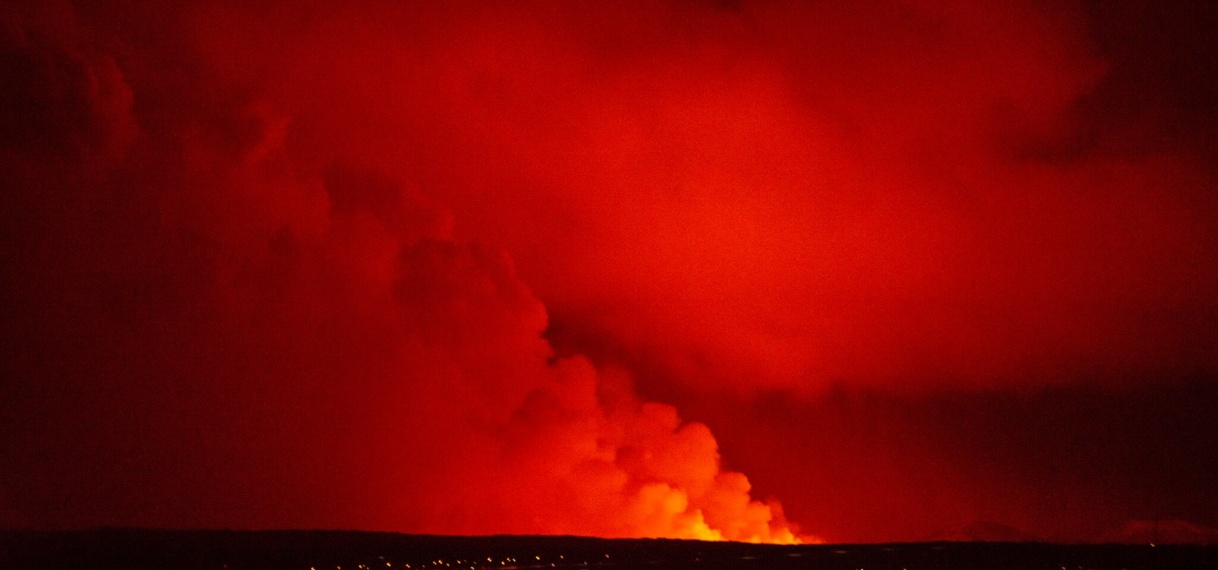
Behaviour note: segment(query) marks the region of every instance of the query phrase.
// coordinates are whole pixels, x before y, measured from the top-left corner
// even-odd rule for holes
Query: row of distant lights
[[[472,569],[483,567],[493,567],[497,562],[491,557],[487,557],[485,564],[480,560],[470,560],[458,559],[454,561],[447,561],[439,559],[415,566],[404,564],[400,567],[409,570],[416,568],[458,568],[467,566]],[[511,556],[497,561],[498,566],[505,567],[509,565],[516,566],[520,560]],[[364,564],[358,564],[353,567],[349,566],[348,570],[374,570],[374,567]],[[534,566],[541,564],[542,557],[539,555],[534,557]],[[394,567],[392,563],[387,561],[384,566],[389,569]],[[343,570],[342,565],[336,565],[334,570]],[[565,555],[559,555],[559,560],[565,562]],[[556,567],[558,563],[550,562],[549,567]],[[605,559],[610,559],[610,554],[603,554]],[[314,565],[308,570],[319,570]]]
[[[468,566],[473,570],[480,568],[494,567],[496,561],[488,556],[484,565],[481,560],[470,560],[458,559],[454,561],[447,561],[439,559],[415,566],[407,563],[400,566],[406,570],[432,568],[457,568]],[[519,559],[512,557],[508,557],[498,561],[498,566],[505,567],[511,564],[513,568],[519,563]],[[348,566],[348,570],[374,570],[374,567],[364,564],[358,564],[354,567]],[[532,567],[545,566],[541,561],[541,556],[535,556]],[[743,556],[742,559],[751,560],[759,558],[755,556]],[[385,561],[385,566],[388,570],[393,568],[393,564]],[[1078,570],[1095,570],[1088,567],[1078,566]],[[1064,565],[1059,565],[1060,570],[1073,570]],[[846,550],[834,551],[835,554],[846,554]],[[793,557],[802,556],[802,554],[791,553],[787,555]],[[343,570],[342,565],[336,565],[334,570]],[[559,560],[565,561],[565,555],[559,555]],[[317,566],[311,566],[308,570],[318,570]],[[605,559],[610,559],[610,554],[603,554]],[[550,563],[549,567],[556,567],[556,563]],[[864,568],[856,568],[853,570],[867,570]],[[589,565],[585,560],[582,565]],[[227,564],[223,567],[228,568]]]

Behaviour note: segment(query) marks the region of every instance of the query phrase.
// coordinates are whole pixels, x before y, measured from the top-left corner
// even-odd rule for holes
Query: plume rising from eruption
[[[4,479],[7,516],[28,524],[47,524],[23,500],[58,512],[62,524],[358,527],[438,533],[544,533],[792,542],[796,539],[777,506],[754,501],[744,475],[721,469],[716,441],[703,424],[682,422],[673,407],[638,399],[625,372],[602,373],[580,357],[557,358],[543,337],[547,311],[519,279],[506,252],[453,239],[451,217],[420,193],[377,171],[335,164],[304,174],[283,142],[289,119],[262,102],[200,99],[182,108],[133,105],[145,93],[133,88],[109,56],[88,51],[84,37],[18,19],[6,27],[5,45],[27,105],[46,104],[54,108],[12,119],[22,126],[5,141],[6,172],[17,177],[5,209],[10,293],[28,302],[8,307],[7,333],[33,332],[9,357],[34,355],[17,369],[62,394],[9,393],[28,401],[23,422],[60,422],[69,429],[104,433],[97,450],[71,449],[99,470],[83,481],[71,473],[53,474],[27,498],[11,496],[12,477]],[[167,479],[157,473],[191,466],[200,470],[195,480]],[[65,356],[52,371],[31,368],[55,351]],[[38,444],[39,435],[19,430],[18,450]]]
[[[1218,205],[1214,169],[1218,11],[1192,0],[975,3],[949,0],[540,3],[209,2],[8,2],[0,12],[0,270],[0,525],[289,526],[473,533],[532,532],[789,541],[797,534],[769,495],[779,497],[792,519],[834,541],[917,540],[953,528],[1011,528],[1066,541],[1117,536],[1124,523],[1169,518],[1204,530],[1218,525],[1218,455],[1210,444],[1218,401]]]

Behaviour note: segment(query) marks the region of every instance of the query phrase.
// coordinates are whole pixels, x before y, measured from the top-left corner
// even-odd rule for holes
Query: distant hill
[[[1131,544],[1197,544],[1218,545],[1218,529],[1207,527],[1186,521],[1174,519],[1165,520],[1132,520],[1127,522],[1117,531],[1106,537],[1104,542]]]

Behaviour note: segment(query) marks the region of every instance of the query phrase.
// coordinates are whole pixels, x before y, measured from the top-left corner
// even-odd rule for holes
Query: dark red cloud
[[[46,21],[17,14],[10,29],[11,80],[27,89],[15,97],[11,116],[23,122],[5,152],[18,191],[11,196],[6,365],[15,383],[6,386],[4,500],[5,524],[55,527],[106,524],[167,526],[377,528],[446,533],[562,533],[790,541],[795,539],[777,509],[751,499],[744,475],[720,470],[717,444],[704,425],[682,422],[673,407],[639,400],[625,377],[608,382],[583,358],[557,358],[542,336],[547,316],[502,249],[453,239],[451,215],[396,177],[334,159],[297,168],[285,143],[288,118],[268,103],[199,78],[140,90],[136,77],[124,78],[111,57],[95,54],[69,26],[42,28]]]
[[[1203,403],[1213,401],[1218,348],[1212,89],[1202,78],[1215,64],[1202,32],[1214,29],[1212,9],[1185,4],[1116,6],[877,1],[851,4],[783,2],[488,6],[465,5],[196,3],[184,7],[32,4],[5,10],[4,44],[5,298],[4,450],[17,460],[0,469],[0,518],[13,525],[338,526],[430,532],[524,532],[785,538],[778,509],[752,500],[747,480],[719,467],[718,435],[727,465],[748,472],[764,496],[781,498],[808,532],[837,540],[922,539],[984,519],[1054,539],[1095,540],[1159,517],[1200,528],[1218,526]]]

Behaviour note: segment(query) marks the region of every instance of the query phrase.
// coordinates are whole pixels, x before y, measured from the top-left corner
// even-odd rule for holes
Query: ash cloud
[[[77,49],[78,28],[19,13],[6,19],[6,82],[23,87],[8,94],[5,114],[15,122],[5,149],[5,170],[17,182],[7,212],[4,422],[6,463],[0,474],[4,525],[51,527],[106,525],[365,528],[437,533],[548,533],[777,541],[796,539],[778,508],[752,500],[744,475],[721,469],[717,444],[705,425],[681,422],[674,408],[637,399],[627,379],[619,378],[609,401],[599,372],[583,358],[556,358],[544,338],[546,309],[518,277],[511,258],[499,248],[454,239],[451,216],[416,189],[379,170],[342,163],[299,165],[284,140],[293,120],[266,100],[202,82],[203,92],[184,93],[125,77],[105,52]]]
[[[1097,523],[1044,523],[1057,498],[1085,487],[1045,475],[1032,459],[1075,442],[1114,441],[1139,462],[1157,457],[1144,434],[1120,421],[1076,419],[1046,431],[1020,424],[1021,414],[1053,409],[1062,390],[1085,410],[1144,398],[1190,419],[1179,434],[1155,427],[1173,448],[1201,454],[1179,468],[1170,517],[1212,528],[1214,498],[1196,483],[1215,458],[1197,443],[1208,428],[1196,403],[1211,401],[1218,359],[1218,247],[1208,88],[1204,87],[1206,10],[1190,3],[1046,4],[878,1],[856,3],[744,2],[728,7],[696,2],[510,6],[195,2],[180,5],[19,3],[3,12],[3,212],[5,376],[4,452],[18,460],[0,468],[0,511],[14,525],[69,526],[116,520],[171,526],[342,526],[442,532],[585,532],[597,534],[787,538],[781,510],[749,496],[781,496],[794,517],[838,540],[908,540],[983,519],[1069,539],[1106,536]],[[1131,484],[1081,498],[1114,524],[1152,518]],[[1081,450],[1075,476],[1120,479],[1103,452]],[[875,492],[896,511],[923,513],[893,524],[887,510],[850,509]],[[1183,34],[1140,36],[1146,13]],[[1023,446],[993,458],[974,451],[1005,445],[1004,428]],[[802,484],[796,468],[819,474],[825,489]]]

